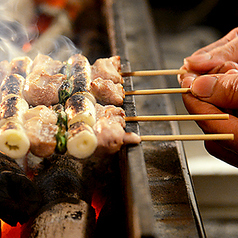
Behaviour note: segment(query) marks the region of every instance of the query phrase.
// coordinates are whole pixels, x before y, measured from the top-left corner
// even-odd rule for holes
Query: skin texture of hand
[[[221,39],[199,50],[189,57],[185,59],[184,64],[182,68],[190,72],[179,76],[178,80],[179,80],[181,87],[191,87],[191,93],[183,95],[183,100],[187,109],[190,114],[202,114],[207,113],[211,114],[220,113],[230,113],[230,120],[211,120],[198,122],[198,124],[205,133],[233,133],[235,137],[234,141],[229,140],[219,141],[206,141],[205,146],[209,153],[237,167],[238,167],[238,85],[238,27]]]

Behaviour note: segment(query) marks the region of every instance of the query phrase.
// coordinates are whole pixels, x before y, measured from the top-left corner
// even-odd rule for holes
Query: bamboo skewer
[[[134,76],[149,76],[166,75],[172,75],[183,74],[187,73],[187,71],[182,69],[169,69],[167,70],[147,70],[141,71],[125,72],[121,72],[121,76],[123,77]]]
[[[203,120],[225,120],[229,119],[229,114],[202,114],[204,115],[199,114],[197,115],[165,115],[147,116],[137,116],[127,117],[124,119],[128,122],[137,121],[181,121],[196,120],[194,121]]]
[[[182,93],[186,93],[190,92],[190,88],[167,88],[165,89],[151,89],[139,90],[127,91],[126,90],[125,95],[146,95],[161,94],[165,94]]]
[[[203,134],[199,135],[193,134],[195,135],[146,135],[140,136],[142,141],[176,141],[181,140],[186,141],[205,140],[234,140],[234,134]]]

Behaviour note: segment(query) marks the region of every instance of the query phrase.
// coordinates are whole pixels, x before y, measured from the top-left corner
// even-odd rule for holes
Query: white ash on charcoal
[[[12,226],[16,226],[17,222],[22,224],[28,221],[31,217],[37,213],[41,203],[41,196],[38,187],[27,177],[23,171],[15,161],[4,154],[0,153],[0,219]]]
[[[56,237],[60,234],[60,237],[92,237],[96,223],[96,217],[94,209],[91,206],[93,188],[95,184],[91,182],[88,185],[87,181],[94,180],[91,173],[85,174],[83,163],[69,155],[54,155],[49,159],[45,159],[42,163],[37,175],[35,176],[34,181],[38,187],[42,196],[41,207],[36,216],[35,216],[27,223],[23,227],[23,237],[33,237],[38,238],[49,237]]]

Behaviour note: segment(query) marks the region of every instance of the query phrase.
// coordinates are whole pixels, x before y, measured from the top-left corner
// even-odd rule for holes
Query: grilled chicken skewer
[[[70,57],[61,71],[62,72],[67,75],[67,80],[63,84],[59,91],[59,97],[61,103],[65,104],[65,112],[67,116],[67,125],[68,129],[67,136],[67,149],[68,153],[78,158],[84,158],[88,157],[93,154],[97,146],[97,139],[94,132],[92,128],[96,121],[96,114],[95,105],[96,101],[94,97],[90,92],[91,76],[91,66],[86,57],[79,54],[77,54]]]

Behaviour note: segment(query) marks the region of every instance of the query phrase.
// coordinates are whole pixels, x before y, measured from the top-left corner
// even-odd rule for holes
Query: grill
[[[45,226],[50,229],[53,218],[58,217],[58,213],[66,219],[70,216],[74,220],[73,227],[77,226],[76,231],[72,231],[72,225],[66,222],[62,224],[57,237],[74,237],[80,233],[79,237],[196,237],[205,237],[203,227],[182,145],[180,142],[144,142],[137,146],[123,147],[120,152],[108,160],[84,162],[77,167],[81,177],[80,183],[82,193],[77,196],[82,201],[78,204],[72,200],[72,205],[66,204],[62,201],[52,206],[51,200],[41,211],[37,218],[32,218],[27,224],[23,225],[24,232],[22,237],[55,237],[55,233],[49,231],[40,236],[38,231]],[[162,60],[159,48],[159,44],[156,40],[150,10],[145,0],[132,0],[128,1],[105,0],[93,9],[93,14],[100,15],[100,24],[96,26],[96,33],[100,34],[100,38],[84,33],[91,29],[90,20],[92,12],[85,12],[81,18],[83,22],[79,31],[76,26],[75,35],[72,36],[77,46],[81,47],[83,53],[92,61],[99,57],[107,57],[111,55],[120,55],[124,71],[162,68]],[[124,107],[127,116],[161,114],[176,114],[171,98],[167,95],[137,97],[127,96],[124,102]],[[179,134],[178,123],[170,122],[129,122],[125,130],[143,134]],[[163,76],[146,78],[144,77],[126,78],[124,86],[125,90],[152,88],[164,88],[168,86]],[[95,215],[87,201],[88,196],[92,199],[92,206],[96,208],[97,221],[95,224]],[[100,174],[104,174],[99,182],[95,187],[95,172],[98,179]],[[34,232],[29,230],[34,226]]]

